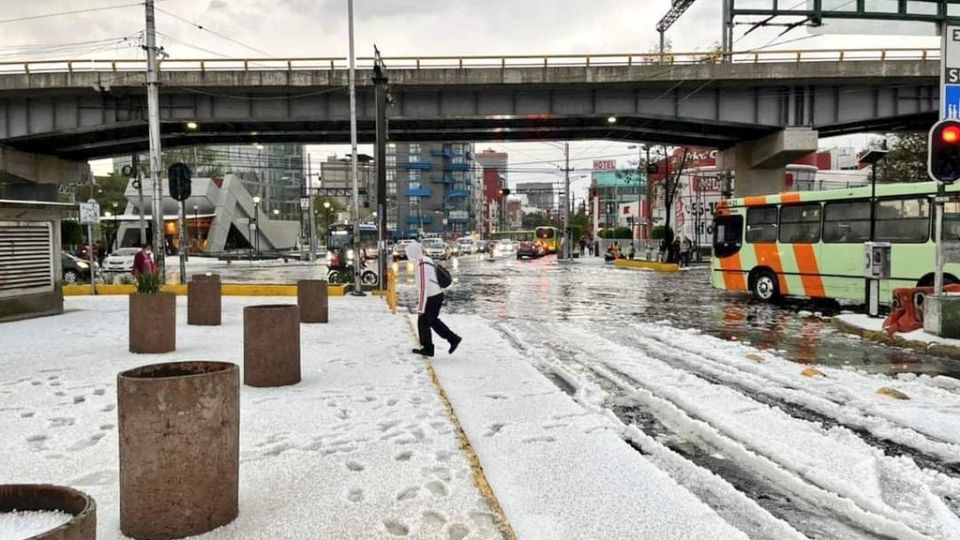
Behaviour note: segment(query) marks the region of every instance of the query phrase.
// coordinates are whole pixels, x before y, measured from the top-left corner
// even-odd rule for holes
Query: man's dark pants
[[[418,320],[418,328],[421,347],[426,350],[432,352],[434,349],[431,330],[436,331],[439,336],[448,341],[456,340],[458,336],[445,325],[439,318],[440,309],[445,296],[441,293],[428,298],[426,304],[424,313],[419,315]]]

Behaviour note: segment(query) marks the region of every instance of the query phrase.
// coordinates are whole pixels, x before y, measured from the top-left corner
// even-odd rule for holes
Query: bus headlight
[[[351,249],[347,251],[347,259],[349,260],[353,260],[355,257],[355,251],[352,249]]]

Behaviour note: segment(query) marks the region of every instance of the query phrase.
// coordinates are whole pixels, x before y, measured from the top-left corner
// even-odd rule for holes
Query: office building
[[[483,185],[479,202],[480,214],[480,233],[486,239],[494,232],[507,228],[506,219],[506,201],[501,195],[501,190],[508,187],[508,154],[488,149],[477,154],[476,159],[481,168]]]
[[[352,156],[338,157],[334,155],[329,157],[320,164],[320,190],[334,189],[339,190],[347,190],[346,194],[330,196],[342,209],[345,217],[351,216],[353,211],[352,202]],[[358,154],[358,189],[360,193],[360,217],[362,222],[372,221],[372,214],[376,211],[376,170],[373,156]]]
[[[526,196],[530,206],[537,208],[551,214],[554,213],[557,207],[557,200],[555,196],[555,190],[557,186],[552,182],[524,182],[516,185],[515,193]]]

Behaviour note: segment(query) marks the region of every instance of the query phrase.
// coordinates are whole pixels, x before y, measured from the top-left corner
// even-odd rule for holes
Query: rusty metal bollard
[[[397,277],[396,273],[389,269],[387,276],[387,300],[391,313],[396,314],[398,302],[397,295]]]
[[[10,485],[0,485],[0,513],[15,511],[60,511],[73,516],[67,523],[53,529],[31,537],[31,540],[96,540],[96,505],[94,499],[86,494],[68,487],[37,484],[12,484]]]
[[[300,308],[296,305],[259,305],[245,307],[243,312],[244,326],[244,358],[243,381],[245,385],[257,387],[272,387],[296,384],[301,381],[300,362]]]
[[[129,296],[129,348],[130,352],[141,354],[155,354],[173,352],[176,348],[176,297],[173,293],[146,294],[134,293]]]
[[[238,514],[239,450],[239,368],[236,364],[217,362],[179,362],[146,366],[119,373],[118,378],[118,398],[120,477],[120,526],[123,534],[132,538],[154,540],[178,538],[200,534],[232,522]]]
[[[320,280],[302,280],[297,282],[298,301],[298,305],[300,309],[300,322],[305,323],[327,323],[329,310],[328,293],[328,286],[326,281]]]
[[[188,325],[213,326],[221,326],[222,318],[222,288],[219,275],[215,274],[207,275],[193,275],[188,288]]]

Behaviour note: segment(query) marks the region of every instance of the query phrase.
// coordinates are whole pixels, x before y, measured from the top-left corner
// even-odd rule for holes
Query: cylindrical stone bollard
[[[300,322],[305,323],[328,323],[328,289],[327,282],[322,280],[302,280],[298,282],[298,305],[300,309]]]
[[[260,305],[245,307],[243,312],[244,322],[244,358],[243,381],[245,385],[257,387],[272,387],[296,384],[301,381],[300,362],[300,311],[298,305]]]
[[[222,318],[221,285],[219,275],[215,274],[209,275],[198,274],[193,276],[188,288],[188,325],[215,326],[221,325]]]
[[[171,539],[201,534],[231,522],[238,514],[239,432],[239,368],[236,364],[217,362],[181,362],[146,366],[118,374],[118,398],[120,473],[120,526],[123,534],[136,539]]]
[[[176,349],[176,296],[170,293],[142,294],[137,293],[129,295],[129,352],[144,354],[155,354],[171,352]]]
[[[64,486],[32,484],[12,484],[10,485],[0,485],[0,514],[8,512],[60,511],[73,516],[69,521],[55,528],[30,537],[30,540],[96,540],[96,505],[93,498],[79,491]]]

